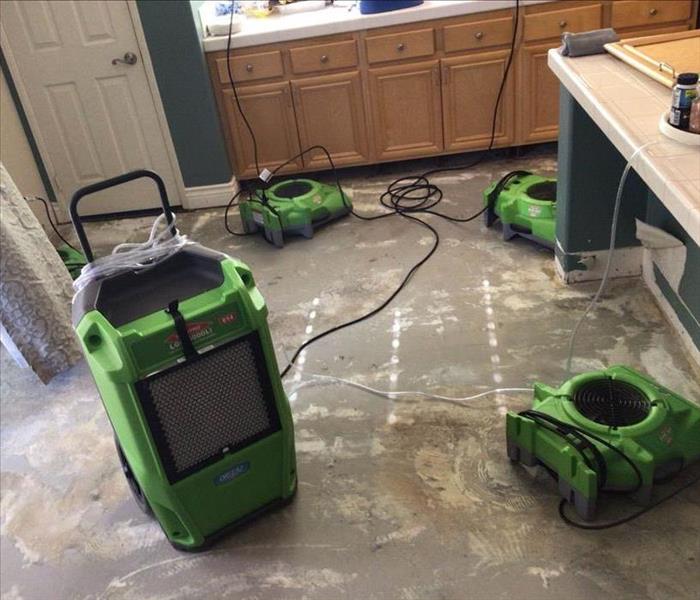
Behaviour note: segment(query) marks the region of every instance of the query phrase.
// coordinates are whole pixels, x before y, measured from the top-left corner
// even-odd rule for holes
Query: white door
[[[139,47],[129,7],[126,1],[77,0],[37,1],[12,0],[0,2],[3,49],[33,132],[60,202],[67,209],[72,195],[78,188],[134,169],[145,168],[156,171],[164,179],[172,205],[181,204],[182,185],[155,85],[150,83]],[[149,208],[160,205],[153,182],[143,180],[90,196],[81,202],[81,214],[97,214]]]

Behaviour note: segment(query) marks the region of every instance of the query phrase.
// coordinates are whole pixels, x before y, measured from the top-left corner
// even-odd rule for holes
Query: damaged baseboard
[[[235,177],[229,182],[204,186],[190,187],[185,189],[185,196],[183,204],[183,208],[190,210],[226,206],[230,200],[239,190],[239,185]]]
[[[555,265],[557,273],[561,280],[566,283],[571,283],[600,280],[603,275],[609,252],[608,250],[575,253],[579,260],[588,268],[580,270],[565,271],[559,256],[555,256]],[[622,277],[640,276],[642,272],[643,248],[638,246],[615,249],[613,256],[610,275],[611,278]]]
[[[684,347],[696,372],[700,374],[700,350],[695,344],[690,334],[685,327],[674,309],[657,284],[654,272],[654,265],[650,251],[645,251],[643,258],[643,278],[647,286],[664,316],[681,338]],[[680,298],[677,299],[682,302]]]

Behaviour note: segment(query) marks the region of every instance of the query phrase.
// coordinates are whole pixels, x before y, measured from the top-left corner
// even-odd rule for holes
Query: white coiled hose
[[[175,234],[171,234],[171,226],[167,223],[165,214],[161,214],[155,221],[152,227],[147,241],[140,243],[123,243],[114,247],[111,254],[98,258],[84,266],[80,275],[72,284],[76,293],[80,291],[93,281],[124,272],[148,269],[168,258],[185,246],[193,243],[186,236],[181,234],[175,228]],[[172,214],[173,222],[173,228],[176,216]]]

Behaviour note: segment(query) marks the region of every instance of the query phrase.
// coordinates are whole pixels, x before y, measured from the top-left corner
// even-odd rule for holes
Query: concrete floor
[[[556,490],[548,476],[511,465],[505,455],[503,411],[529,407],[530,393],[483,398],[465,406],[407,398],[393,402],[342,386],[304,387],[293,400],[300,482],[296,502],[232,534],[204,555],[179,554],[165,541],[157,524],[143,515],[132,500],[116,460],[110,428],[87,368],[83,363],[45,387],[29,372],[18,369],[2,352],[2,599],[123,598],[237,598],[253,600],[288,598],[494,599],[695,598],[700,587],[700,486],[693,487],[629,525],[601,532],[574,531],[558,520]],[[302,373],[332,374],[386,389],[420,389],[461,396],[499,386],[526,386],[537,380],[559,385],[563,378],[568,333],[596,285],[563,286],[555,277],[551,253],[522,240],[502,243],[498,230],[485,230],[480,221],[464,225],[432,220],[443,238],[439,251],[389,308],[371,320],[328,338],[309,349]],[[270,308],[270,324],[281,364],[302,340],[308,325],[316,332],[368,310],[389,294],[432,241],[424,229],[396,217],[368,224],[349,217],[318,232],[313,241],[295,240],[280,252],[257,238],[232,238],[223,231],[221,209],[179,215],[179,227],[194,239],[243,259],[251,266]],[[575,368],[582,371],[622,362],[646,372],[687,397],[700,399],[700,389],[678,341],[639,279],[615,280],[579,338]],[[539,148],[517,159],[488,161],[474,171],[435,178],[446,192],[443,209],[466,216],[479,208],[482,188],[513,167],[554,173],[556,165],[552,148]],[[378,212],[377,197],[390,179],[416,164],[353,172],[343,178],[359,212]],[[90,235],[104,249],[126,239],[143,239],[151,218],[90,225]],[[602,516],[618,515],[632,507],[619,501]]]

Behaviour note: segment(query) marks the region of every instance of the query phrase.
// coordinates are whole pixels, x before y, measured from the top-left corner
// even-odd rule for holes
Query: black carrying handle
[[[516,170],[508,173],[501,178],[491,191],[487,198],[487,205],[489,210],[493,210],[496,202],[500,194],[509,182],[514,178],[527,176],[532,174],[531,172],[520,170]]]
[[[144,169],[139,169],[92,184],[79,189],[73,194],[70,205],[70,217],[84,253],[87,262],[93,262],[94,256],[78,212],[78,203],[85,196],[141,178],[151,178],[157,185],[164,214],[173,236],[177,233],[173,225],[174,219],[164,182],[158,174],[152,171]]]

